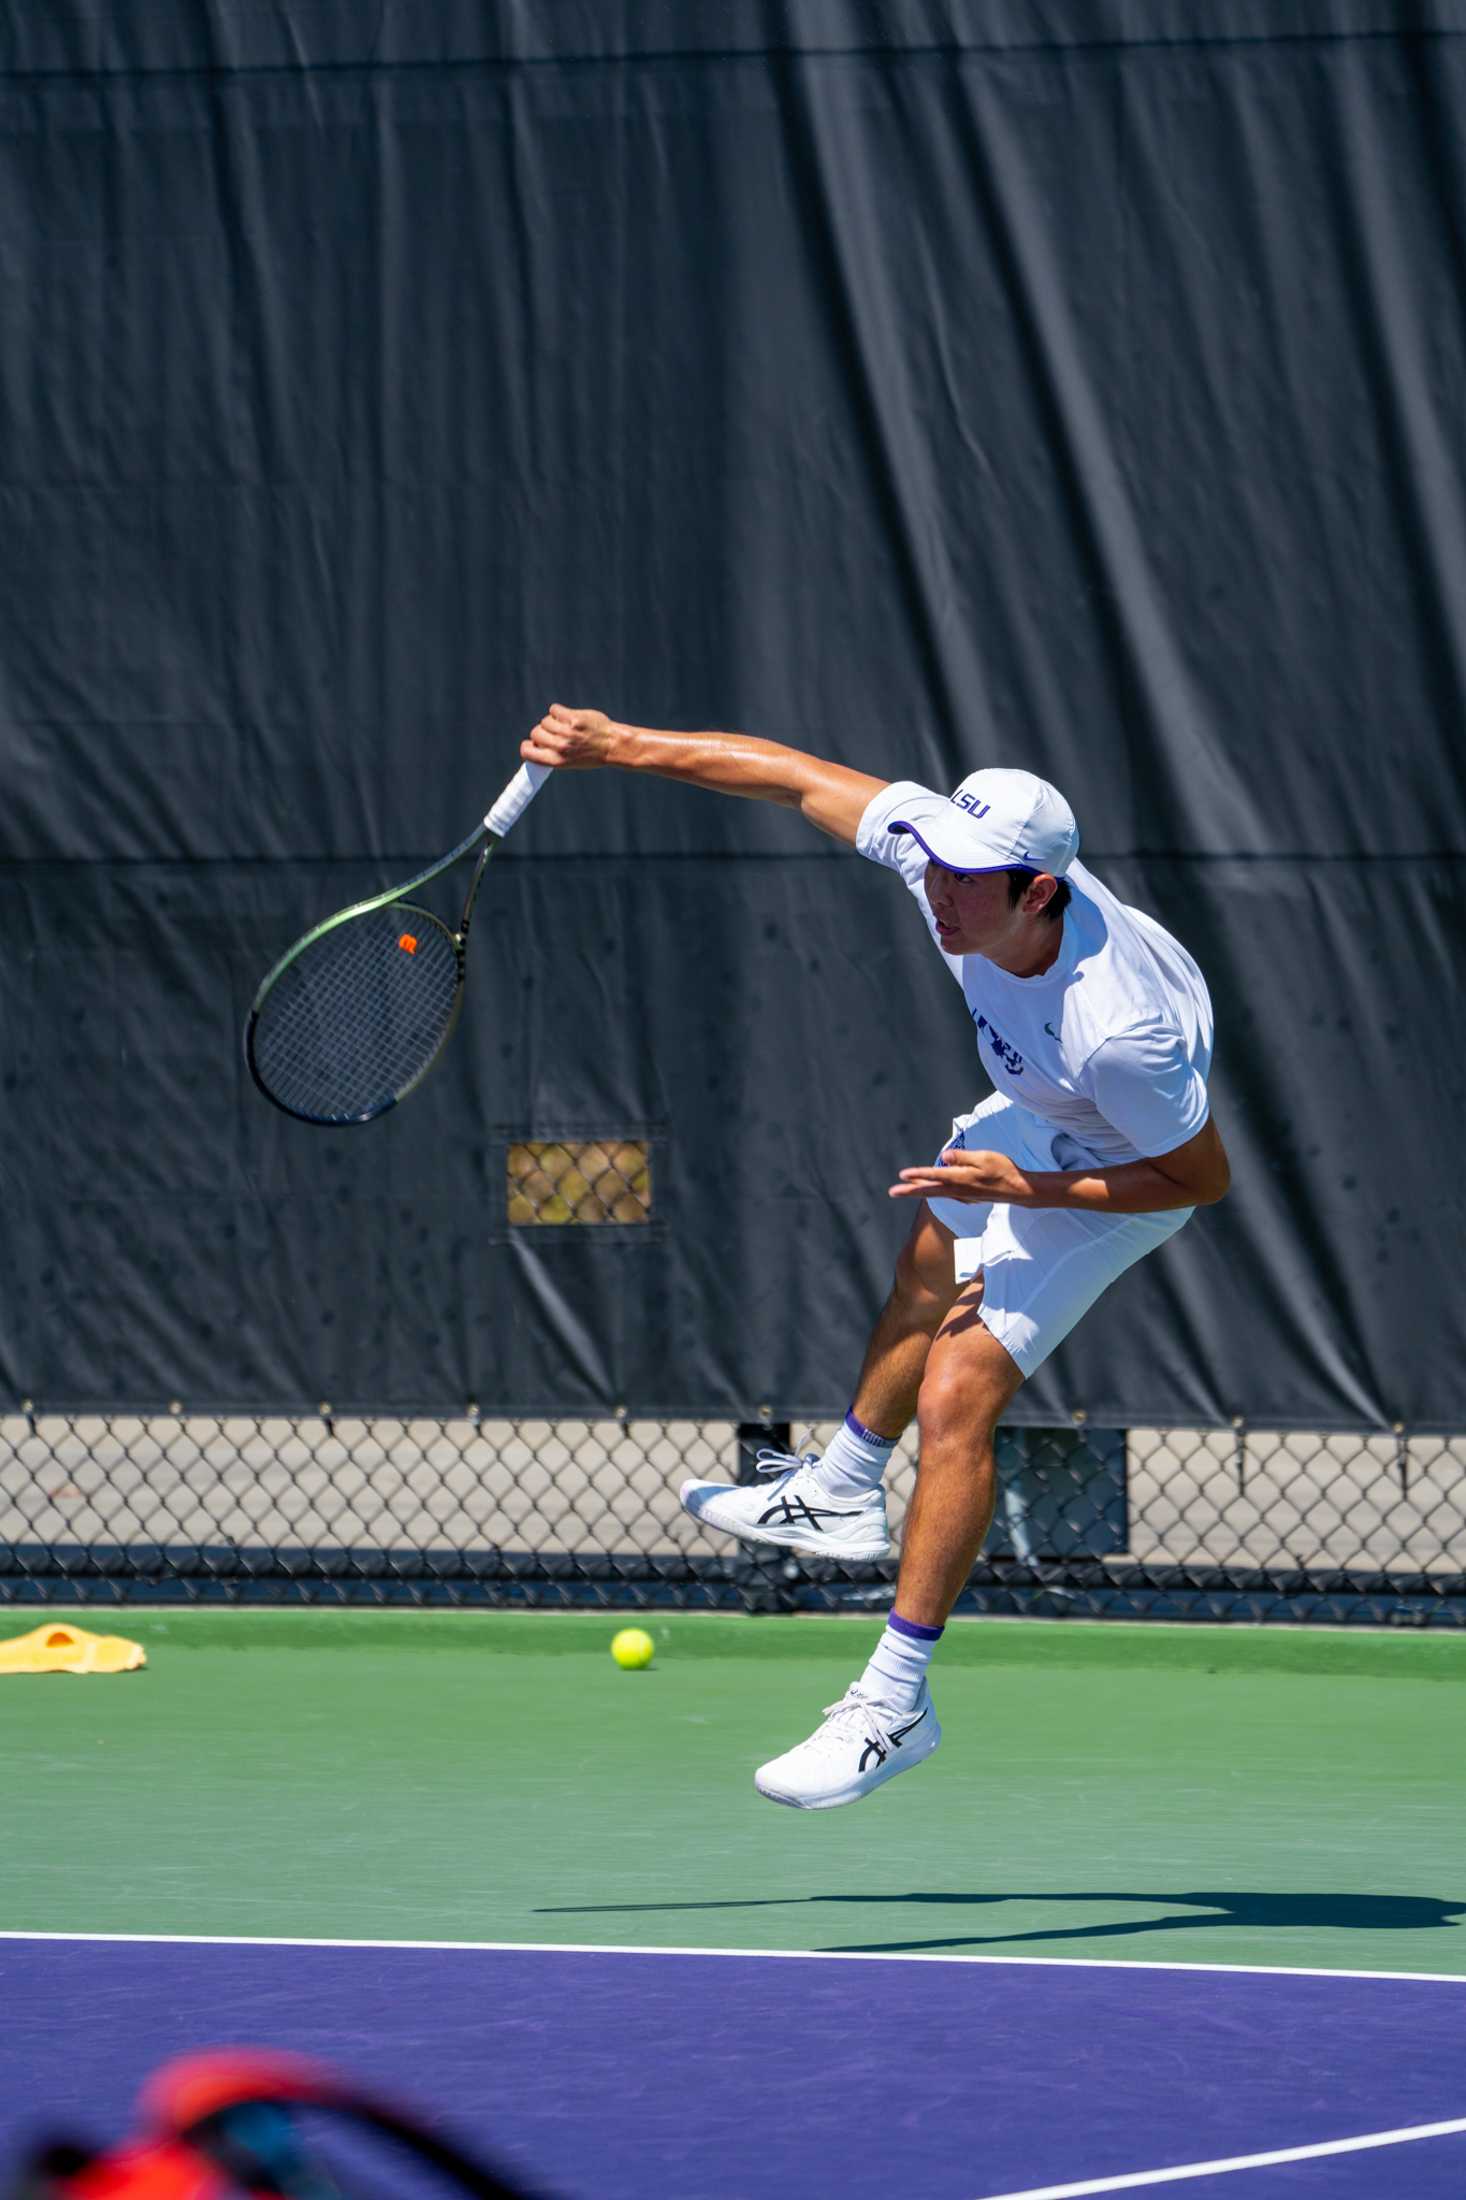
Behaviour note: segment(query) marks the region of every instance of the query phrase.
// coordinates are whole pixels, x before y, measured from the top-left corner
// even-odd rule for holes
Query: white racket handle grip
[[[505,835],[518,820],[550,775],[551,768],[531,762],[523,764],[503,790],[485,816],[485,827],[499,837]]]

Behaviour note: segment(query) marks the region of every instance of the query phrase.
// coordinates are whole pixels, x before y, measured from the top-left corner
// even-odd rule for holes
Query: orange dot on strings
[[[415,936],[405,932],[400,936],[397,944],[402,951],[411,954],[416,952],[418,943]]]

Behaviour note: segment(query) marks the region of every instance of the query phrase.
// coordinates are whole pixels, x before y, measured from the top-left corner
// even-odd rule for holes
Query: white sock
[[[915,1710],[931,1657],[943,1630],[911,1623],[893,1611],[889,1616],[886,1629],[858,1684],[864,1695],[898,1711]]]
[[[855,1502],[880,1486],[897,1439],[880,1436],[860,1423],[850,1411],[825,1451],[813,1475],[817,1487],[830,1498]]]

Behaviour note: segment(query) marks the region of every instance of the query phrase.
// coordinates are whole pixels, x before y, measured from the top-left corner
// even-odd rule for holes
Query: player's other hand
[[[900,1170],[898,1182],[889,1187],[889,1197],[940,1198],[966,1203],[1024,1203],[1033,1189],[1023,1172],[1009,1157],[993,1151],[970,1151],[954,1146],[946,1148],[937,1163]]]
[[[553,704],[520,746],[522,759],[559,769],[591,769],[609,764],[614,726],[605,713]]]

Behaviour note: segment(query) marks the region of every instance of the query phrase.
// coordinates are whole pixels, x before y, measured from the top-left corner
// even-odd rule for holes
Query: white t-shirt
[[[1017,978],[979,954],[956,957],[943,952],[922,885],[929,858],[914,835],[890,832],[888,825],[923,787],[897,781],[874,797],[861,817],[856,844],[861,855],[899,872],[921,906],[930,934],[964,993],[983,1064],[996,1088],[1046,1124],[1066,1133],[1100,1164],[1164,1155],[1194,1136],[1208,1118],[1207,1078],[1213,1047],[1213,1020],[1209,993],[1196,963],[1152,918],[1123,904],[1077,860],[1066,873],[1072,891],[1059,954],[1051,968],[1037,977]]]

